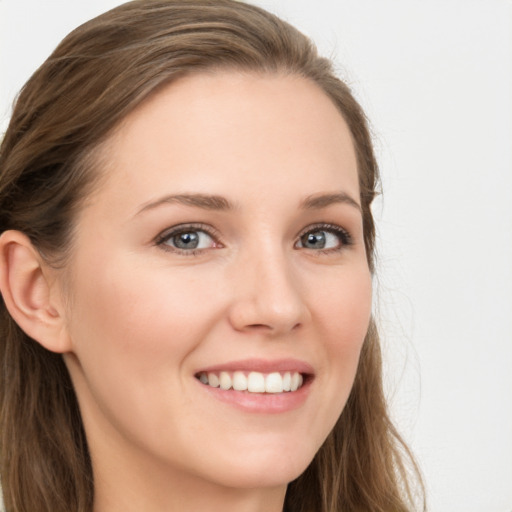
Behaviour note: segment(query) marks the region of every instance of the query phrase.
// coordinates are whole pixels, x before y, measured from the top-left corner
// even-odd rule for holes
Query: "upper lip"
[[[313,367],[308,363],[297,359],[291,358],[278,359],[274,360],[252,358],[252,359],[235,360],[202,368],[196,373],[207,372],[217,372],[226,371],[230,372],[239,371],[267,373],[280,372],[296,372],[310,375],[314,373]]]

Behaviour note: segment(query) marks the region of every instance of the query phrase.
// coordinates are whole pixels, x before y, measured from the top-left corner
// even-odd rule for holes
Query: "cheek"
[[[326,415],[333,427],[342,410],[351,391],[358,365],[361,349],[367,332],[371,315],[372,299],[372,291],[371,276],[365,265],[360,268],[353,268],[345,273],[340,279],[333,280],[319,298],[317,303],[318,307],[315,313],[320,329],[320,337],[323,341],[325,350],[325,358],[320,373],[324,378],[322,384],[325,390],[325,402]]]
[[[176,433],[179,426],[171,424],[181,416],[175,412],[187,409],[186,381],[190,378],[190,364],[187,358],[208,335],[221,307],[215,300],[214,287],[205,289],[201,280],[187,279],[178,272],[167,272],[142,266],[131,260],[124,263],[120,257],[115,264],[99,263],[100,271],[96,271],[94,280],[77,277],[69,330],[73,345],[76,363],[70,367],[88,433],[97,438],[101,437],[97,432],[111,432],[111,427],[139,441],[162,438],[162,433],[170,429]],[[89,276],[94,274],[84,270],[76,276]],[[197,301],[200,295],[206,300]]]
[[[345,349],[359,351],[368,327],[371,314],[372,300],[372,285],[370,272],[365,265],[344,269],[336,279],[331,279],[318,296],[315,314],[320,318],[319,323],[326,332],[326,339],[330,349],[336,353]]]
[[[74,351],[90,388],[97,391],[125,389],[126,395],[133,385],[136,395],[151,382],[157,381],[163,386],[179,384],[183,361],[207,333],[216,316],[216,304],[211,296],[203,301],[196,300],[202,288],[200,281],[192,279],[184,280],[182,276],[156,269],[147,268],[130,259],[125,262],[120,258],[113,264],[106,262],[98,263],[98,269],[93,273],[87,270],[76,273],[75,292],[68,329]],[[94,279],[83,278],[93,275]]]
[[[78,292],[71,313],[73,321],[77,350],[81,349],[81,343],[86,342],[88,350],[92,344],[98,344],[101,350],[120,349],[125,351],[144,353],[173,345],[174,350],[181,348],[176,341],[185,338],[187,331],[200,329],[201,325],[196,321],[200,314],[204,324],[208,324],[205,308],[205,302],[197,300],[202,287],[198,280],[184,278],[177,273],[149,269],[129,263],[125,265],[120,262],[116,265],[103,265],[100,272],[95,272],[94,280],[83,279],[76,284]],[[91,276],[86,270],[80,276]],[[82,334],[87,334],[87,341],[83,340]],[[206,304],[214,305],[210,299]]]

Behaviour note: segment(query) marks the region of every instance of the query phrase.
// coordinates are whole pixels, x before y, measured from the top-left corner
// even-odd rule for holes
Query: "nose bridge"
[[[261,243],[258,248],[253,247],[240,255],[240,259],[237,263],[235,293],[231,316],[232,323],[239,330],[255,329],[265,329],[274,333],[283,333],[291,330],[302,324],[307,316],[307,307],[294,271],[293,258],[291,251],[287,252],[282,243],[272,243],[267,239],[266,243]]]

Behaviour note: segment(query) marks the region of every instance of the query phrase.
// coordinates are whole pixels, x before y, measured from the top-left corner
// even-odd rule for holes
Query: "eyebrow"
[[[301,209],[321,209],[337,203],[347,204],[356,208],[360,212],[362,211],[359,203],[348,194],[344,192],[337,193],[317,194],[306,197],[301,203]]]
[[[226,198],[218,195],[196,194],[177,194],[175,195],[166,195],[154,201],[147,203],[140,208],[136,214],[137,215],[143,212],[154,209],[165,204],[181,204],[196,207],[207,210],[226,211],[235,209],[234,205]],[[347,204],[354,207],[361,213],[361,207],[358,202],[345,192],[337,193],[324,193],[312,195],[305,198],[300,204],[300,208],[307,210],[325,208],[334,204]]]
[[[138,210],[137,215],[141,213],[158,207],[165,204],[179,204],[196,207],[208,210],[231,210],[235,208],[226,198],[217,195],[197,194],[178,194],[176,195],[167,195],[154,201],[148,203],[144,205]]]

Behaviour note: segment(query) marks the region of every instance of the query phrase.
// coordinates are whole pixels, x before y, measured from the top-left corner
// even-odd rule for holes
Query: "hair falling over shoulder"
[[[350,128],[357,155],[365,243],[369,267],[373,272],[375,229],[370,207],[378,185],[378,171],[365,115],[346,85],[335,76],[329,61],[319,56],[310,40],[290,25],[259,8],[234,0],[135,0],[114,9],[82,25],[67,36],[21,90],[0,149],[0,231],[16,229],[27,235],[46,260],[56,266],[64,261],[73,236],[73,221],[82,202],[96,184],[95,164],[101,151],[101,144],[129,112],[164,85],[184,75],[214,69],[230,69],[299,75],[315,82],[331,98]],[[92,469],[76,396],[62,356],[45,350],[18,327],[2,303],[0,330],[0,459],[1,482],[7,512],[92,512],[94,489]],[[291,512],[402,512],[425,508],[421,480],[417,466],[389,418],[382,386],[380,346],[376,326],[371,322],[362,351],[355,383],[347,404],[337,424],[305,472],[288,486],[284,510]]]

